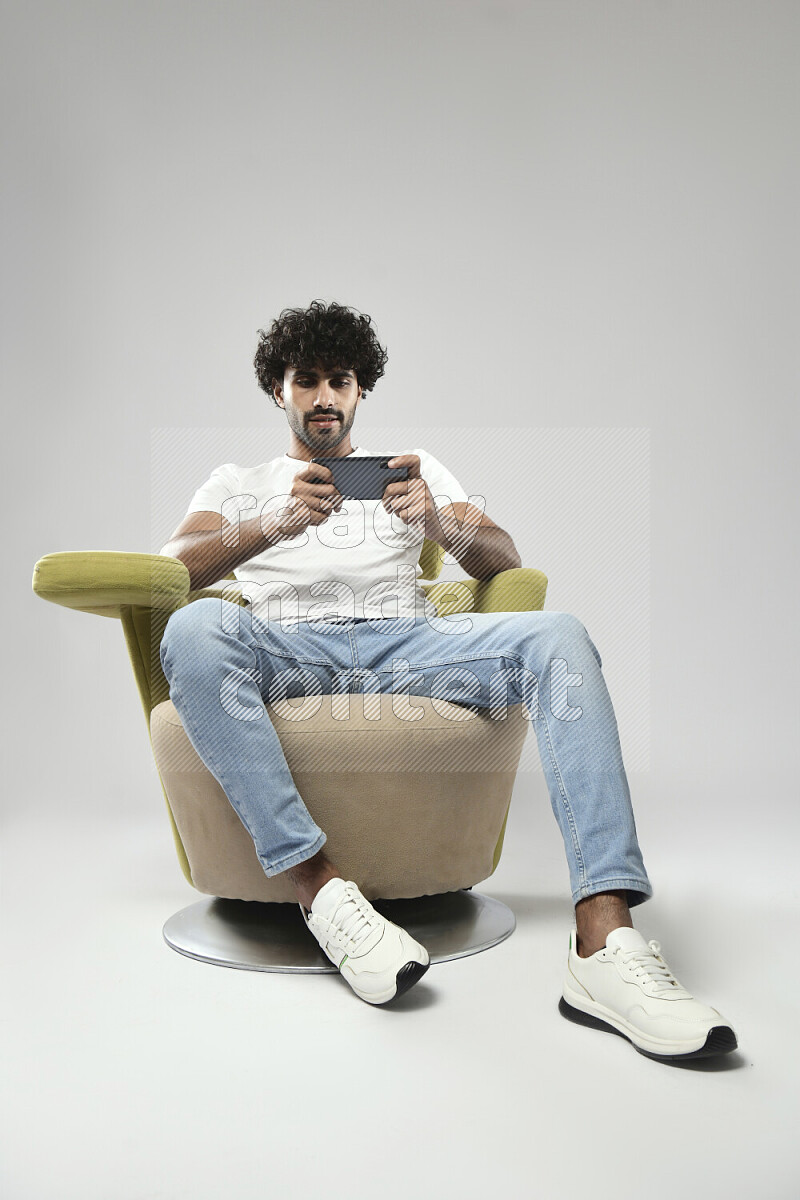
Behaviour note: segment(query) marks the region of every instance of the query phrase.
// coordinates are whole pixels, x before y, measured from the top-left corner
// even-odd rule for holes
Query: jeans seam
[[[584,899],[596,894],[601,891],[611,889],[618,890],[614,885],[620,885],[619,890],[623,888],[650,896],[654,895],[652,886],[647,880],[626,876],[613,876],[606,879],[596,880],[589,882],[585,880],[573,894],[573,898]],[[583,894],[588,886],[598,890],[587,894]]]
[[[410,670],[432,668],[450,665],[457,662],[467,662],[484,661],[496,659],[512,659],[524,667],[526,666],[524,658],[514,652],[499,651],[489,654],[453,655],[441,660],[430,660],[421,662],[409,663]]]
[[[316,853],[313,847],[325,845],[328,837],[323,830],[310,846],[301,851],[296,851],[280,860],[265,867],[260,855],[259,860],[268,877],[284,872],[294,866],[306,861]]]
[[[551,762],[569,824],[575,854],[579,870],[579,877],[583,885],[586,877],[585,865],[570,802],[564,784],[552,744],[549,727],[544,707],[540,705],[544,724],[546,741]]]
[[[333,664],[326,658],[320,659],[305,657],[301,657],[295,654],[284,652],[271,646],[267,647],[257,642],[255,649],[264,651],[270,655],[295,662],[299,664],[322,666],[330,668]]]

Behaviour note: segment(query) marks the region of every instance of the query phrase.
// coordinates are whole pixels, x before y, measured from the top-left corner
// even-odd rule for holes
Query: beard
[[[351,414],[349,421],[343,414],[335,413],[336,424],[327,428],[317,428],[310,418],[305,418],[293,413],[287,414],[290,426],[300,440],[313,451],[318,454],[339,445],[346,437],[353,425],[355,413]]]

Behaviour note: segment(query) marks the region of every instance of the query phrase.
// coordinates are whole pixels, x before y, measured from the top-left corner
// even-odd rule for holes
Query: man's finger
[[[389,460],[387,464],[389,468],[407,466],[409,477],[419,477],[420,473],[420,460],[419,456],[411,454],[412,455],[401,455]]]
[[[315,463],[310,463],[308,467],[298,473],[297,477],[307,482],[311,482],[328,483],[333,481],[333,474],[330,468],[323,464]]]
[[[399,496],[406,496],[409,490],[407,481],[398,481],[387,484],[383,494],[384,499]]]

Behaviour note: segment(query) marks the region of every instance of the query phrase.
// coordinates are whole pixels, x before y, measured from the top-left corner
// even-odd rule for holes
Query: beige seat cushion
[[[326,852],[346,877],[355,880],[367,898],[406,898],[455,890],[478,883],[491,875],[525,737],[530,724],[524,704],[510,707],[504,720],[493,720],[486,709],[472,714],[465,707],[425,696],[303,696],[266,706],[298,789],[315,821],[327,834]],[[286,874],[266,878],[252,841],[224,792],[193,749],[171,700],[152,709],[150,728],[155,758],[198,891],[212,895],[258,901],[297,902]]]

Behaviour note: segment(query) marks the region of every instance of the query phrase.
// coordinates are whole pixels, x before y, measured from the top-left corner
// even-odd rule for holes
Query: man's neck
[[[315,451],[305,446],[306,453],[299,455],[291,451],[296,448],[292,446],[285,456],[297,461],[305,461],[310,462],[312,458],[327,457],[346,457],[358,450],[358,446],[352,447],[344,453],[340,452],[338,447],[328,451],[323,448]]]

